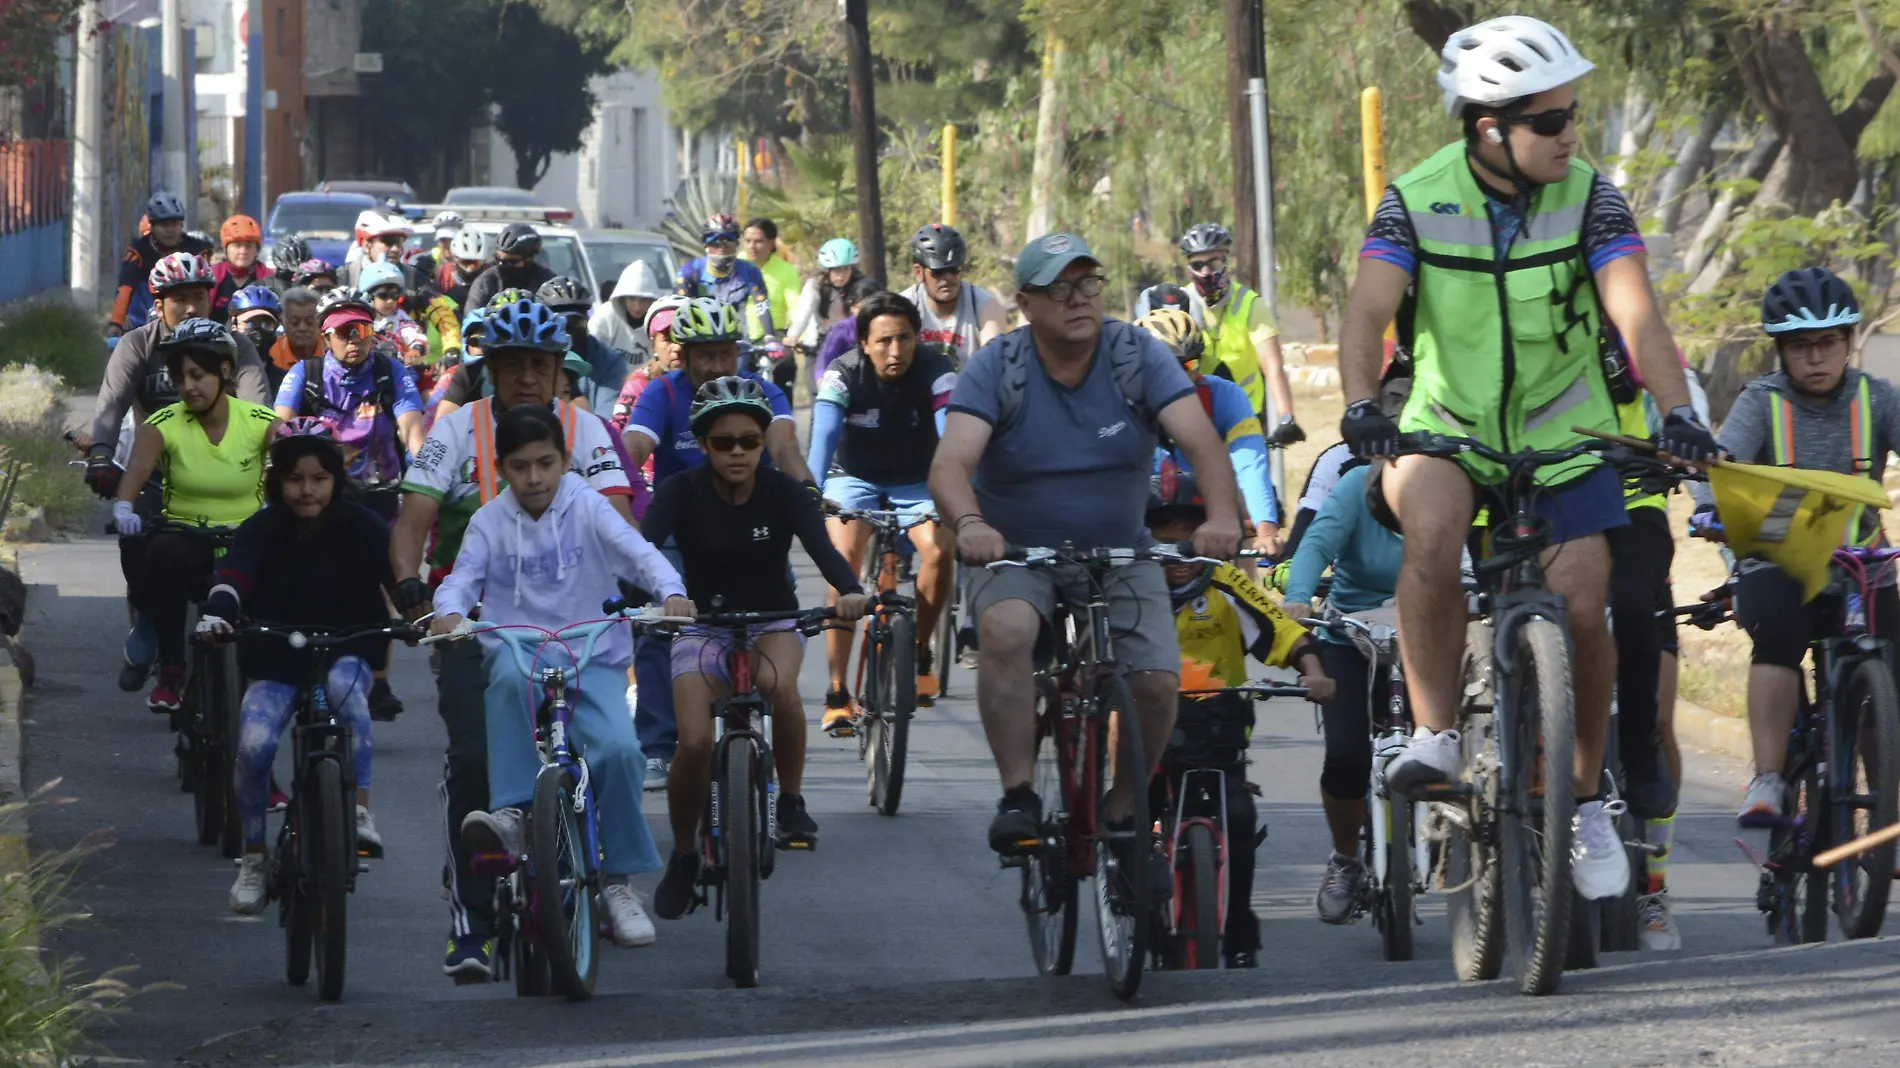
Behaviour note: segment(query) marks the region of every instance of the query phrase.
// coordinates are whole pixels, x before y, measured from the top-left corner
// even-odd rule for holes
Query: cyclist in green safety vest
[[[1879,483],[1900,441],[1900,394],[1891,383],[1850,367],[1854,328],[1862,313],[1851,286],[1823,267],[1786,272],[1765,291],[1762,307],[1763,328],[1775,342],[1781,369],[1751,381],[1732,405],[1719,436],[1720,447],[1740,461],[1864,476]],[[1803,585],[1777,566],[1755,558],[1740,561],[1734,613],[1753,641],[1747,700],[1755,768],[1737,823],[1746,828],[1775,826],[1792,796],[1782,779],[1786,740],[1792,727],[1802,681],[1800,669],[1811,636],[1838,625],[1843,611],[1840,596],[1827,593],[1805,601]],[[1864,612],[1881,637],[1893,638],[1900,610],[1893,569],[1868,567],[1877,591]],[[1878,547],[1887,543],[1877,511],[1857,508],[1843,538],[1850,544]],[[1697,525],[1714,514],[1714,499],[1705,485],[1696,485]]]
[[[1347,408],[1341,433],[1357,456],[1392,457],[1402,430],[1472,437],[1503,450],[1559,448],[1579,440],[1572,426],[1617,429],[1611,379],[1630,384],[1609,329],[1624,338],[1644,381],[1667,413],[1659,445],[1681,462],[1705,462],[1714,456],[1714,438],[1690,408],[1674,344],[1648,283],[1645,251],[1624,198],[1578,157],[1576,80],[1594,68],[1561,32],[1537,20],[1516,16],[1490,20],[1450,35],[1438,77],[1448,111],[1461,119],[1465,135],[1393,182],[1374,216],[1342,323],[1340,365]],[[1397,591],[1404,664],[1419,730],[1387,773],[1395,788],[1407,790],[1457,777],[1464,765],[1456,730],[1464,633],[1442,623],[1464,613],[1459,558],[1474,517],[1500,472],[1492,465],[1409,455],[1381,471],[1382,500],[1403,529],[1405,560]],[[1628,884],[1629,862],[1614,823],[1623,806],[1601,798],[1600,774],[1614,671],[1614,646],[1604,617],[1611,565],[1603,531],[1628,522],[1616,473],[1586,459],[1547,469],[1541,480],[1553,490],[1538,503],[1558,543],[1543,561],[1550,588],[1567,598],[1575,683],[1577,815],[1571,878],[1588,900],[1618,896]],[[1380,412],[1376,399],[1384,330],[1394,318],[1417,367],[1413,393],[1397,422]]]
[[[1178,241],[1196,290],[1206,306],[1202,324],[1208,346],[1200,368],[1201,372],[1229,378],[1242,386],[1265,427],[1267,445],[1277,448],[1305,441],[1305,433],[1296,422],[1279,339],[1271,311],[1259,293],[1229,277],[1233,237],[1226,226],[1211,222],[1192,226]],[[1269,419],[1267,400],[1270,393],[1273,403],[1273,418]]]

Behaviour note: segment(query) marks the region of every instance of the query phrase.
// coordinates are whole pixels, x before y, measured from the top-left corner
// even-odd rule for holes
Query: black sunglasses
[[[385,287],[380,287],[369,294],[373,299],[384,300],[399,300],[402,296],[402,290],[394,285]]]
[[[755,432],[741,435],[713,435],[706,438],[709,451],[715,454],[731,453],[736,448],[748,453],[762,448],[764,436]]]
[[[1570,107],[1553,109],[1529,115],[1518,115],[1508,114],[1498,116],[1498,121],[1503,124],[1528,126],[1534,134],[1544,137],[1554,137],[1560,135],[1575,121],[1580,107],[1573,103]]]
[[[925,267],[926,272],[935,278],[960,277],[963,268],[959,266],[947,266],[942,268]]]

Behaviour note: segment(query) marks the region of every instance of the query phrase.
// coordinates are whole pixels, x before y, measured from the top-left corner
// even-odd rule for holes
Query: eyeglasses
[[[925,267],[926,272],[935,278],[949,278],[960,277],[962,270],[962,266],[948,266],[941,268]]]
[[[1845,353],[1849,346],[1848,338],[1840,334],[1831,334],[1813,338],[1805,338],[1784,343],[1782,350],[1783,355],[1790,360],[1809,360],[1837,358]]]
[[[373,335],[374,331],[372,325],[368,323],[357,321],[331,328],[328,332],[334,336],[347,342],[364,340]]]
[[[1528,115],[1498,115],[1498,121],[1503,124],[1528,126],[1534,134],[1544,137],[1554,137],[1563,133],[1576,119],[1580,107],[1574,103],[1567,108],[1558,108]]]
[[[706,438],[710,453],[729,453],[736,450],[748,453],[759,450],[763,445],[764,439],[761,433],[749,433],[741,435],[713,435]]]
[[[377,288],[368,295],[377,300],[392,301],[401,299],[402,291],[400,287],[392,285]]]
[[[1187,265],[1188,269],[1192,274],[1201,275],[1216,273],[1226,270],[1229,262],[1226,257],[1216,257],[1200,260],[1190,260]]]
[[[1100,274],[1091,274],[1072,281],[1059,281],[1044,287],[1026,287],[1026,291],[1044,295],[1056,303],[1067,303],[1078,291],[1083,297],[1090,298],[1098,296],[1107,280],[1105,276]]]

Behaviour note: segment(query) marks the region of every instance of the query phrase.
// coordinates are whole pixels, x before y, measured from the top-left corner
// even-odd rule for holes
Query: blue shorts
[[[873,510],[884,508],[902,513],[908,519],[933,510],[935,506],[926,483],[922,482],[907,484],[879,484],[843,474],[833,474],[825,481],[823,493],[825,498],[842,508],[852,510]]]
[[[1533,513],[1551,523],[1551,544],[1559,544],[1602,533],[1612,528],[1628,525],[1629,519],[1622,480],[1617,470],[1605,463],[1586,476],[1557,490],[1537,495],[1533,501]]]

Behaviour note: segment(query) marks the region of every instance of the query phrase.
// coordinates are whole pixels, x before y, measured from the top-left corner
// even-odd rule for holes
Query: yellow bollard
[[[1361,96],[1362,146],[1362,164],[1365,200],[1368,222],[1373,217],[1386,185],[1386,162],[1381,89],[1375,85],[1364,89]]]
[[[956,190],[955,185],[957,130],[956,124],[944,124],[942,135],[942,163],[941,220],[944,225],[954,227],[956,223]]]

